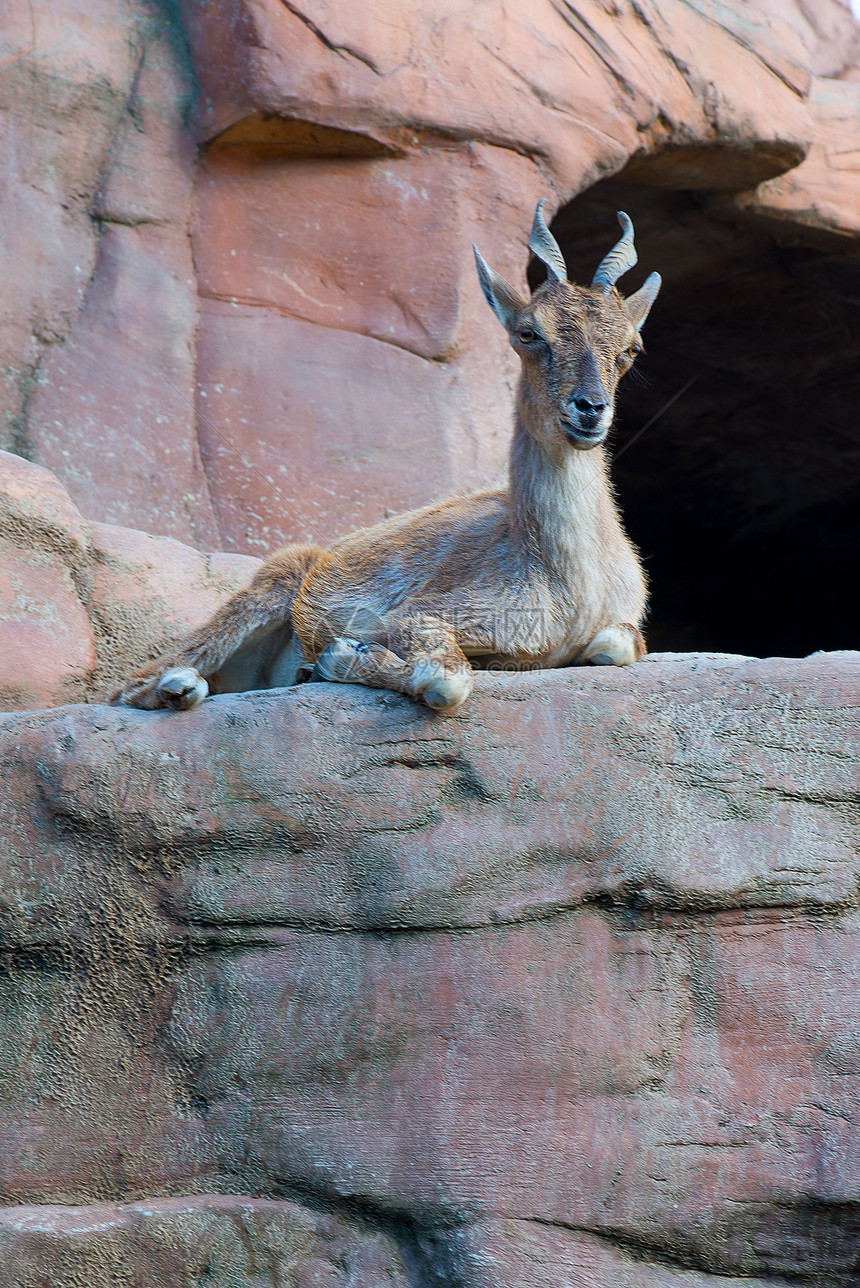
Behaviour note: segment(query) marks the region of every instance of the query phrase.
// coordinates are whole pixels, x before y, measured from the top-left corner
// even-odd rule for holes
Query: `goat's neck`
[[[577,451],[559,443],[558,448],[545,446],[527,427],[528,410],[519,403],[510,455],[508,496],[513,554],[519,564],[533,564],[537,560],[553,579],[573,577],[583,557],[587,558],[598,539],[599,530],[614,513],[605,455],[601,447]]]

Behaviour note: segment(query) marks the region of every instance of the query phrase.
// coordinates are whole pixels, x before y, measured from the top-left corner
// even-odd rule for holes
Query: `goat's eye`
[[[536,332],[534,330],[527,328],[522,328],[517,331],[517,337],[523,344],[532,344],[537,338]]]

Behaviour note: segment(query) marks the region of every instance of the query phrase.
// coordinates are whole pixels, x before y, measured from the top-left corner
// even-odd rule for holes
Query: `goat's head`
[[[570,284],[562,252],[543,219],[543,200],[537,206],[529,246],[548,267],[548,279],[527,299],[489,267],[474,247],[478,273],[485,298],[509,334],[512,345],[523,361],[523,393],[535,415],[529,417],[531,432],[578,449],[591,449],[604,441],[613,421],[615,393],[619,379],[632,365],[642,346],[640,331],[661,286],[660,274],[652,273],[638,292],[624,299],[614,283],[637,262],[632,223],[626,214],[618,212],[624,236],[601,262],[589,287]]]

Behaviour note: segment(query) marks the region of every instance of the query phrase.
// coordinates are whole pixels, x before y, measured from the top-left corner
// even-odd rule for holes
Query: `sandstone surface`
[[[192,83],[179,29],[165,8],[136,0],[62,0],[56,3],[6,3],[0,29],[2,116],[6,137],[3,191],[4,244],[9,257],[2,310],[3,428],[0,443],[56,470],[91,517],[153,530],[209,547],[220,544],[194,433],[194,335],[197,305],[188,229],[195,144],[186,122]]]
[[[102,698],[109,687],[189,630],[203,623],[224,600],[249,581],[259,562],[247,556],[224,553],[204,554],[175,540],[138,531],[85,521],[58,480],[47,470],[11,453],[0,454],[0,710],[35,708]]]
[[[0,115],[7,139],[1,200],[10,259],[0,330],[5,445],[54,470],[88,518],[181,539],[201,549],[224,547],[259,555],[290,539],[328,540],[354,525],[491,477],[503,463],[514,360],[477,290],[468,246],[475,239],[503,273],[522,281],[529,221],[538,195],[561,209],[596,182],[623,170],[631,182],[721,196],[740,219],[752,209],[771,213],[776,242],[799,225],[857,232],[857,154],[850,137],[860,30],[844,0],[762,0],[742,4],[708,0],[599,0],[458,6],[315,4],[244,0],[226,5],[187,0],[176,8],[153,0],[9,0],[1,34]]]
[[[815,142],[801,165],[789,173],[761,184],[752,192],[735,199],[738,205],[766,217],[771,217],[812,229],[818,229],[856,236],[860,233],[860,141],[856,124],[860,111],[860,79],[844,82],[822,77],[814,78],[808,102],[817,124]]]
[[[0,1184],[0,1236],[13,1265],[128,1266],[126,1282],[148,1284],[164,1264],[198,1274],[207,1255],[215,1283],[398,1284],[527,1288],[549,1281],[600,1288],[698,1288],[731,1282],[851,1284],[860,1257],[857,1016],[860,1005],[857,654],[824,654],[801,661],[657,655],[629,669],[482,676],[466,711],[446,721],[395,695],[327,684],[213,699],[189,715],[82,706],[2,717],[0,743],[8,809],[3,833]]]
[[[33,1206],[8,1209],[0,1215],[0,1283],[3,1288],[28,1288],[50,1283],[52,1288],[72,1288],[85,1281],[88,1288],[155,1288],[203,1284],[215,1288],[403,1288],[414,1283],[396,1240],[358,1220],[318,1213],[294,1203],[208,1195],[197,1199],[159,1199],[127,1205],[96,1204],[86,1207]]]
[[[727,654],[653,655],[631,669],[480,677],[469,707],[447,722],[392,694],[321,685],[211,700],[190,716],[99,707],[104,688],[206,617],[285,539],[318,540],[494,475],[504,460],[515,362],[475,283],[471,241],[512,281],[525,283],[531,213],[542,195],[575,277],[587,277],[609,244],[619,203],[635,216],[642,271],[662,270],[667,283],[649,326],[646,382],[621,407],[616,478],[654,585],[655,646],[799,653],[857,643],[853,586],[860,476],[856,429],[860,272],[859,29],[846,0],[515,0],[507,5],[327,0],[6,0],[0,25],[0,204],[7,255],[0,319],[0,548],[0,769],[0,1288],[545,1288],[850,1288],[860,1276],[859,654],[759,659]]]

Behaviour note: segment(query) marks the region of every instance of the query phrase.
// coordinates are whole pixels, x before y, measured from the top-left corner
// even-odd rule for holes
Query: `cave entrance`
[[[664,287],[644,330],[646,352],[622,386],[613,447],[613,471],[628,531],[643,555],[651,586],[648,646],[656,650],[712,650],[763,655],[803,656],[817,649],[860,648],[858,553],[860,530],[860,246],[851,239],[734,213],[705,195],[604,180],[563,208],[551,224],[574,281],[588,281],[616,231],[615,210],[627,210],[634,222],[640,264],[619,284],[629,294],[653,268],[663,274]],[[692,384],[669,407],[664,406],[692,379]]]

